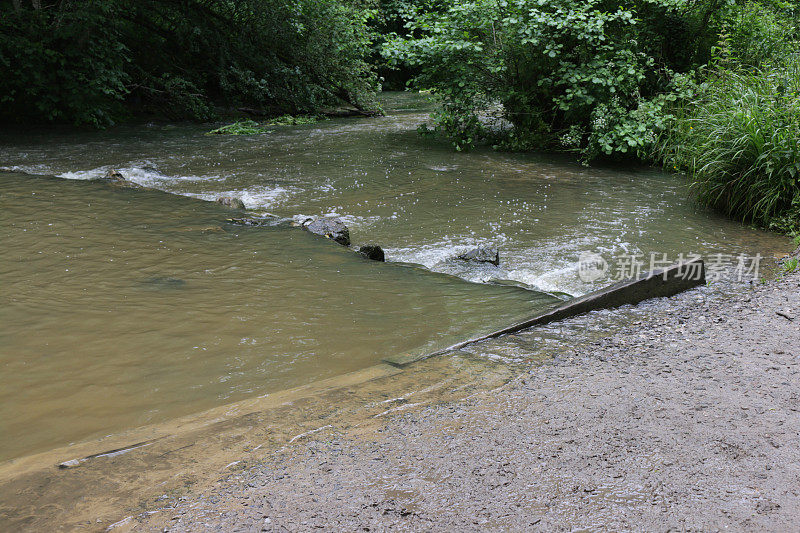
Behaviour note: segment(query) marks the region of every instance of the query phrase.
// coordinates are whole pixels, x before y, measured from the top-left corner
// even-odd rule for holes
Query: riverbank
[[[502,154],[478,150],[463,155],[421,139],[414,129],[428,109],[405,93],[393,100],[396,113],[370,121],[328,121],[319,125],[288,127],[268,136],[210,136],[203,127],[179,125],[120,128],[102,134],[5,136],[0,156],[9,165],[3,177],[8,258],[2,281],[12,298],[1,335],[12,340],[4,345],[0,458],[0,531],[141,529],[173,525],[172,516],[203,499],[220,479],[245,472],[249,483],[262,483],[255,470],[310,442],[347,439],[354,453],[364,454],[359,442],[385,434],[400,440],[408,425],[435,433],[436,426],[395,418],[428,407],[446,410],[497,388],[541,364],[570,364],[569,356],[596,353],[595,340],[635,334],[655,316],[668,317],[640,333],[649,337],[672,323],[666,310],[676,302],[660,300],[632,309],[596,313],[484,342],[401,368],[378,362],[451,334],[461,339],[498,320],[498,328],[529,315],[530,293],[513,286],[580,295],[605,285],[609,279],[587,280],[576,271],[575,259],[592,250],[617,267],[634,251],[649,259],[698,253],[718,268],[739,257],[783,255],[789,239],[743,226],[702,209],[688,200],[688,184],[656,169],[587,167],[547,154]],[[390,264],[376,264],[291,227],[242,227],[224,222],[233,213],[222,206],[180,197],[213,200],[223,195],[243,199],[247,207],[297,221],[324,214],[344,219],[356,244],[380,243]],[[465,265],[447,259],[477,246],[499,246],[500,264]],[[725,303],[723,295],[742,289],[714,285],[690,293],[714,310]],[[91,181],[115,168],[144,190],[116,189]],[[489,298],[508,291],[524,309]],[[274,519],[293,528],[301,510]],[[74,180],[40,180],[19,172],[54,175]],[[402,500],[407,508],[413,496],[399,481]],[[297,458],[315,476],[313,457]],[[320,524],[337,518],[322,509]],[[402,459],[410,450],[386,448]],[[432,272],[390,263],[420,264]],[[310,497],[288,487],[301,503]],[[573,386],[584,385],[578,369]],[[464,427],[483,423],[471,416]],[[494,454],[479,446],[474,454]]]
[[[205,491],[182,496],[153,514],[134,515],[119,525],[125,529],[186,531],[209,530],[306,530],[323,527],[347,530],[456,528],[462,530],[508,529],[789,530],[800,521],[800,444],[798,349],[800,345],[800,275],[793,274],[769,283],[741,286],[731,291],[694,290],[672,299],[617,311],[628,314],[632,325],[613,331],[604,339],[585,342],[497,388],[380,418],[377,425],[329,426],[281,448],[265,459],[226,475]]]

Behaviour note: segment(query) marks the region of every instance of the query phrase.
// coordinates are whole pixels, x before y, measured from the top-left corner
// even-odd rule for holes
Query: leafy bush
[[[693,180],[701,201],[722,211],[735,218],[786,232],[800,230],[800,63],[795,61],[788,65],[772,65],[753,71],[739,71],[725,70],[714,73],[701,87],[697,98],[680,112],[671,129],[660,141],[660,157],[675,169],[686,169]]]
[[[234,123],[226,125],[208,132],[208,134],[248,135],[262,134],[269,133],[273,131],[269,126],[283,126],[294,125],[313,124],[319,121],[319,117],[306,115],[295,116],[289,115],[285,115],[270,120],[261,124],[252,120],[238,121]]]
[[[664,126],[662,111],[668,101],[675,71],[695,66],[697,60],[708,58],[726,2],[712,0],[687,3],[676,0],[627,1],[595,0],[476,0],[451,4],[447,10],[420,13],[410,26],[411,36],[388,42],[383,51],[389,62],[407,61],[419,68],[418,87],[431,90],[442,102],[436,117],[436,128],[452,139],[457,149],[465,148],[482,138],[498,138],[485,128],[480,114],[495,107],[512,126],[498,145],[516,148],[568,148],[582,151],[585,156],[641,154],[648,152],[655,138],[655,131]],[[677,34],[686,36],[686,45],[697,51],[687,54],[667,45]]]
[[[717,58],[715,62],[719,66],[729,68],[759,68],[767,62],[788,61],[797,50],[799,24],[791,8],[782,8],[772,1],[770,5],[751,1],[744,4],[732,14],[723,26],[719,42],[715,50]]]
[[[203,120],[212,116],[216,105],[257,107],[269,114],[312,114],[326,106],[334,106],[344,101],[361,108],[374,108],[377,80],[367,59],[371,49],[371,35],[366,25],[372,11],[358,0],[111,0],[43,0],[0,3],[0,65],[13,75],[0,77],[0,121],[56,121],[101,125],[126,117],[126,113],[153,114],[171,119],[189,118]]]
[[[790,234],[800,232],[800,93],[800,64],[797,21],[790,8],[749,1],[730,16],[723,28],[708,69],[701,72],[700,82],[689,95],[672,103],[669,109],[668,127],[660,135],[653,156],[671,169],[686,171],[692,179],[700,201],[738,219]]]
[[[75,1],[71,9],[55,14],[53,9],[11,9],[9,5],[0,9],[0,63],[5,74],[0,77],[0,118],[22,120],[33,117],[47,121],[65,121],[104,126],[121,113],[121,102],[128,93],[127,86],[131,81],[126,69],[129,58],[129,50],[120,40],[122,23],[115,3]]]

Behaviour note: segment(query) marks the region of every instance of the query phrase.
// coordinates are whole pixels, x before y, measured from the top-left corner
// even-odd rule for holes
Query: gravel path
[[[458,401],[394,416],[382,427],[358,434],[323,430],[300,443],[283,448],[266,462],[232,474],[205,493],[182,498],[175,509],[137,520],[134,529],[182,531],[429,530],[675,530],[798,531],[800,527],[800,277],[794,274],[776,282],[737,289],[733,296],[700,289],[659,304],[628,310],[632,325],[602,340],[575,346],[574,352],[537,366],[504,387]]]

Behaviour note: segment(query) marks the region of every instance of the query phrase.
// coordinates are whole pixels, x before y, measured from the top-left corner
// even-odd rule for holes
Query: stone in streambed
[[[382,262],[385,262],[385,255],[383,250],[380,246],[376,245],[366,245],[359,248],[358,252],[365,257],[371,260]]]
[[[329,238],[341,245],[346,246],[350,246],[350,238],[349,229],[340,219],[331,217],[321,217],[303,224],[303,228],[314,234]]]
[[[229,196],[221,196],[216,199],[216,203],[230,208],[243,210],[246,209],[244,202],[240,199],[235,197]]]
[[[123,174],[117,170],[111,169],[100,179],[107,181],[111,181],[118,182],[127,181]]]
[[[115,169],[111,169],[102,177],[96,179],[95,181],[103,182],[116,187],[131,188],[143,188],[142,186],[126,178],[122,173]]]
[[[500,262],[499,251],[496,247],[478,247],[456,256],[457,260],[492,264],[498,266]]]

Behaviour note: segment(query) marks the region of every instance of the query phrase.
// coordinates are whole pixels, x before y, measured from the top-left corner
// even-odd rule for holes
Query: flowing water
[[[386,118],[328,120],[315,125],[275,128],[271,134],[250,136],[204,136],[211,126],[185,125],[125,126],[102,132],[48,131],[0,135],[0,266],[0,460],[137,425],[153,422],[362,368],[392,354],[434,350],[515,321],[558,301],[553,293],[582,294],[609,280],[580,280],[575,262],[582,252],[598,252],[610,261],[625,254],[665,254],[672,260],[682,253],[771,255],[788,249],[787,239],[746,228],[696,207],[682,179],[648,168],[590,168],[553,156],[501,154],[482,149],[465,155],[415,133],[416,126],[426,119],[430,105],[416,94],[386,95]],[[285,224],[251,228],[226,224],[231,211],[196,198],[213,199],[222,194],[240,196],[251,210],[266,210],[288,220],[333,213],[347,221],[355,244],[376,243],[385,247],[389,264],[369,262],[346,249]],[[480,243],[501,247],[501,266],[464,264],[447,259]],[[165,191],[117,190],[89,180],[113,168],[142,185]],[[57,175],[71,180],[37,177],[30,174]]]

